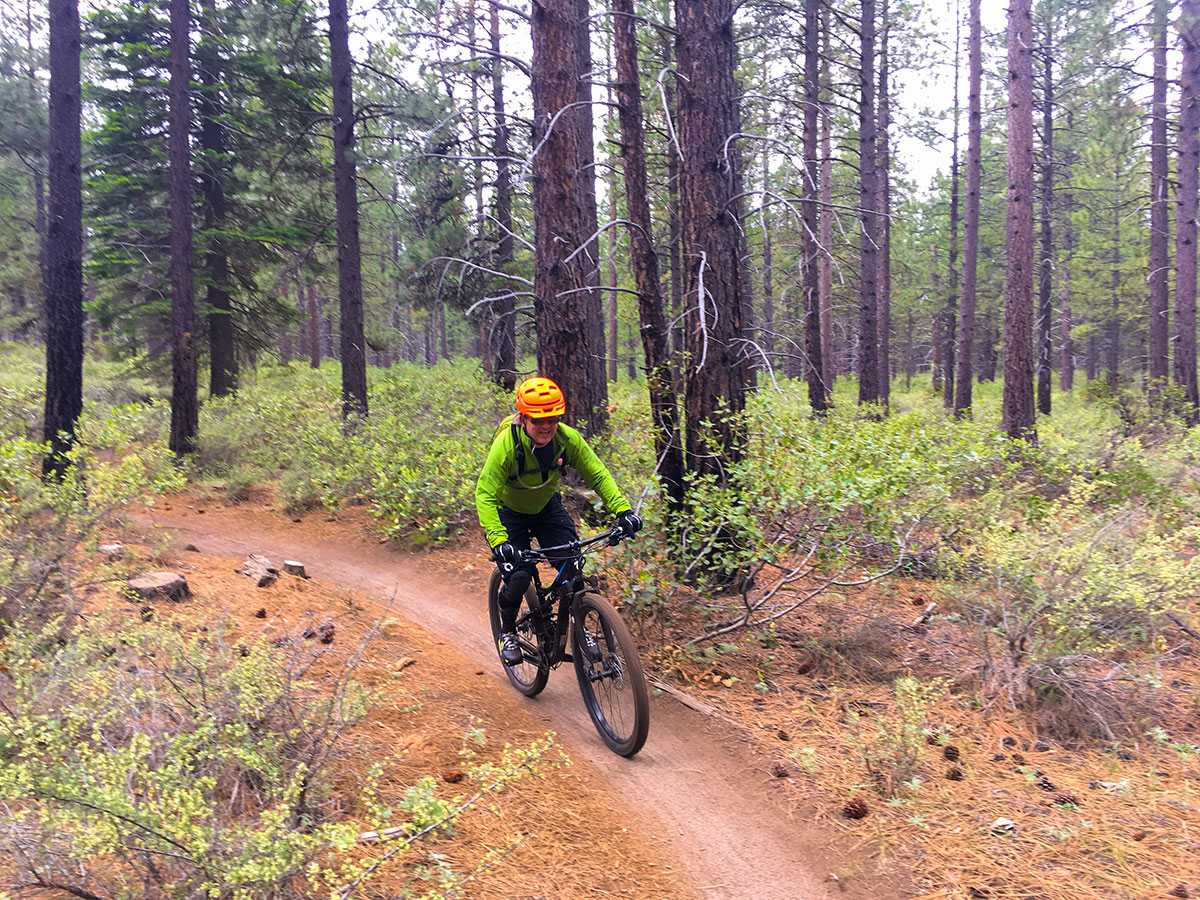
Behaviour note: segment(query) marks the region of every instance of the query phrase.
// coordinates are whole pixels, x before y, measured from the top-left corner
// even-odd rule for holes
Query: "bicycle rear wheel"
[[[649,721],[649,698],[644,674],[632,635],[614,608],[598,594],[586,593],[580,599],[578,613],[572,630],[573,642],[572,658],[584,703],[600,735],[608,747],[620,756],[631,757],[641,749],[648,735]]]
[[[532,697],[540,693],[546,685],[549,672],[546,649],[542,645],[536,620],[537,596],[535,587],[531,584],[523,597],[518,613],[517,635],[524,659],[517,666],[508,666],[501,657],[502,667],[513,686],[525,696]],[[488,606],[493,645],[499,655],[497,644],[501,631],[499,600],[499,590],[503,583],[499,570],[494,570],[490,581],[488,595]]]

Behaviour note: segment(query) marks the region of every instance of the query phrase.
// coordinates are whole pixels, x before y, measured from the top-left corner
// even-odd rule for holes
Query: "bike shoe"
[[[497,642],[498,650],[501,658],[506,666],[516,666],[523,662],[523,655],[519,645],[517,635],[512,632],[506,632],[501,634]]]

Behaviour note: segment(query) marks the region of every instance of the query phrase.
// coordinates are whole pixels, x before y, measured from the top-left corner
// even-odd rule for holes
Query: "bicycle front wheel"
[[[602,739],[614,753],[630,758],[641,749],[648,735],[649,721],[649,700],[646,682],[633,637],[615,609],[600,595],[588,593],[581,596],[573,630],[573,661],[584,703]]]
[[[531,584],[523,597],[518,613],[517,634],[524,661],[514,666],[506,665],[501,656],[501,663],[508,678],[514,687],[525,696],[532,697],[540,693],[546,685],[549,673],[546,650],[542,645],[540,624],[537,618],[537,595],[535,587]],[[503,583],[499,570],[494,570],[489,584],[488,607],[494,648],[499,653],[497,645],[501,632],[499,601],[499,590]]]

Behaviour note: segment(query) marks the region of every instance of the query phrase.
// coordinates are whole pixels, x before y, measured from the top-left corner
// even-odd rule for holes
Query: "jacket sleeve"
[[[560,426],[568,438],[565,456],[565,461],[580,474],[586,484],[600,496],[610,514],[616,515],[631,508],[609,471],[579,432],[566,426]]]
[[[475,496],[478,517],[490,547],[494,547],[509,538],[500,520],[498,511],[501,501],[501,493],[506,483],[510,461],[515,457],[510,428],[504,427],[498,431],[477,481]]]

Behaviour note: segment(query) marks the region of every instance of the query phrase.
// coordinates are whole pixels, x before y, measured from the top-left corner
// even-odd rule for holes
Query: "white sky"
[[[951,151],[949,111],[953,109],[954,88],[952,63],[955,26],[955,0],[928,0],[923,20],[934,25],[948,48],[945,57],[947,64],[921,72],[907,71],[898,74],[894,88],[896,100],[910,116],[922,107],[947,110],[946,139],[933,148],[913,137],[899,132],[894,137],[895,155],[899,157],[920,190],[926,190],[937,171],[949,169]],[[960,38],[961,67],[959,93],[962,139],[960,154],[965,154],[966,109],[968,96],[967,16],[967,0],[959,0],[963,21]],[[981,19],[985,40],[989,33],[1002,34],[1006,28],[1008,4],[1000,0],[981,0]],[[984,58],[985,78],[988,61]]]

